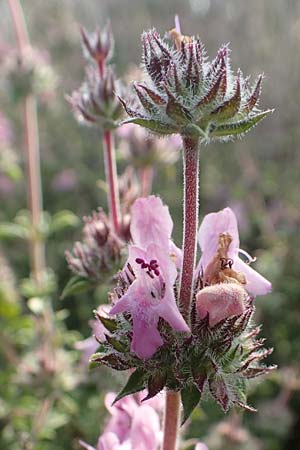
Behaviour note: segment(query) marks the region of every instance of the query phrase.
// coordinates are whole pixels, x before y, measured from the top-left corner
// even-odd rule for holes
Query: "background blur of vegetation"
[[[262,107],[276,107],[275,113],[241,141],[203,148],[201,158],[201,216],[229,205],[238,213],[243,247],[258,257],[257,269],[273,282],[274,294],[257,301],[257,320],[263,323],[263,334],[275,349],[269,363],[279,363],[280,370],[267,380],[253,387],[249,401],[260,410],[257,414],[248,413],[239,418],[232,416],[226,418],[212,405],[204,402],[203,410],[195,412],[188,436],[202,438],[212,450],[231,449],[290,450],[300,448],[300,332],[300,313],[298,302],[300,291],[299,265],[300,223],[299,209],[300,115],[300,5],[299,0],[185,0],[88,0],[54,0],[48,1],[28,0],[23,3],[33,46],[46,55],[55,73],[57,85],[55,89],[40,99],[39,112],[44,208],[52,214],[68,208],[81,218],[100,205],[106,207],[105,194],[96,182],[104,178],[99,137],[94,130],[78,126],[63,96],[81,84],[84,74],[78,27],[79,22],[90,31],[110,18],[116,41],[116,68],[119,75],[124,75],[131,65],[140,63],[140,33],[154,25],[162,33],[172,27],[174,14],[179,13],[184,34],[199,34],[210,57],[214,56],[219,45],[231,41],[233,69],[239,66],[245,74],[252,73],[253,79],[263,70],[265,74],[262,97]],[[0,251],[0,449],[64,450],[77,448],[78,437],[95,443],[104,420],[103,395],[107,389],[117,389],[122,379],[103,369],[90,373],[76,362],[81,356],[74,349],[74,342],[90,335],[88,323],[93,309],[105,300],[105,289],[60,301],[59,295],[69,276],[63,252],[81,235],[79,226],[75,231],[54,235],[47,243],[47,263],[56,273],[58,282],[54,303],[60,330],[57,346],[62,350],[60,380],[38,379],[26,372],[26,364],[31,364],[34,359],[35,334],[32,310],[19,292],[20,282],[29,272],[27,246],[19,241],[2,242]],[[158,171],[154,189],[170,207],[176,226],[175,234],[178,244],[181,238],[181,171],[180,162],[167,173]],[[11,221],[21,209],[26,208],[25,181],[18,173],[0,174],[1,221]],[[13,146],[23,167],[21,115],[8,87],[9,83],[1,73],[1,111],[11,122],[13,130]],[[15,37],[6,1],[0,0],[0,64],[15,45]]]

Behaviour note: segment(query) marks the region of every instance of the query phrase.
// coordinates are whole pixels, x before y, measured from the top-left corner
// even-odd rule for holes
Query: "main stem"
[[[120,230],[120,204],[118,183],[116,163],[115,150],[113,142],[113,138],[111,130],[105,130],[103,139],[104,149],[105,171],[108,190],[108,199],[109,209],[114,231],[118,234]]]
[[[162,450],[177,450],[179,425],[180,413],[180,393],[173,391],[166,391],[165,413],[164,416],[164,430],[163,445]]]
[[[179,294],[181,310],[186,320],[189,322],[194,275],[196,256],[197,241],[198,219],[199,189],[199,143],[198,139],[186,137],[183,140],[184,154],[183,152],[184,170],[184,211],[183,234],[183,260],[181,273],[180,290]]]
[[[183,137],[183,143],[184,151],[183,155],[184,167],[184,219],[183,242],[183,259],[179,294],[181,310],[187,322],[189,322],[193,286],[196,255],[196,248],[198,223],[199,181],[199,144],[198,139]],[[166,397],[164,427],[164,434],[162,450],[177,450],[180,412],[180,393],[173,391],[166,391]]]

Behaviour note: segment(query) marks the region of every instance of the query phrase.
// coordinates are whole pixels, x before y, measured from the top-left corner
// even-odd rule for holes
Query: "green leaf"
[[[178,132],[177,128],[168,124],[164,124],[159,121],[144,118],[134,117],[126,120],[121,123],[122,124],[133,123],[139,125],[148,129],[156,133],[168,135],[168,134],[172,134]]]
[[[97,367],[101,364],[109,367],[115,370],[126,370],[130,368],[130,367],[123,358],[119,355],[113,352],[105,353],[105,350],[104,345],[103,347],[99,347],[104,349],[103,353],[102,351],[96,353],[90,358],[89,367],[91,370]]]
[[[107,341],[113,348],[119,352],[124,353],[124,352],[128,351],[128,346],[123,342],[115,338],[108,335],[105,335]]]
[[[210,137],[223,137],[237,135],[242,134],[248,131],[264,118],[270,113],[274,110],[267,110],[262,112],[255,115],[248,119],[234,123],[217,126],[212,128],[210,132]]]
[[[17,238],[22,239],[28,239],[29,235],[28,229],[21,225],[9,222],[4,222],[0,224],[0,239],[15,239]]]
[[[78,294],[80,294],[87,291],[92,288],[94,284],[89,280],[83,277],[77,276],[73,276],[68,282],[63,291],[60,298],[62,299],[62,300],[71,295]]]
[[[71,211],[67,210],[62,210],[54,215],[51,222],[50,227],[49,233],[52,234],[63,230],[67,228],[73,228],[77,227],[80,222],[79,218],[73,213]]]
[[[194,384],[189,384],[186,388],[182,389],[181,393],[181,397],[183,408],[183,413],[184,411],[182,422],[182,426],[190,416],[193,411],[198,404],[201,398],[201,393],[198,389]]]
[[[227,412],[229,407],[230,400],[227,386],[222,376],[220,375],[216,375],[209,380],[209,388],[212,395],[221,407],[223,411],[223,412]]]
[[[108,331],[113,332],[117,330],[118,326],[116,320],[109,318],[101,316],[98,312],[99,311],[95,311],[94,313],[96,317]]]
[[[146,385],[146,378],[147,372],[144,370],[139,368],[133,373],[132,373],[123,389],[120,392],[115,399],[113,403],[114,404],[121,399],[126,396],[140,391],[144,389]]]
[[[167,377],[167,372],[165,371],[160,371],[162,372],[157,372],[150,376],[148,382],[148,387],[147,385],[148,391],[148,395],[142,400],[144,401],[152,398],[160,392],[164,387],[166,383]]]

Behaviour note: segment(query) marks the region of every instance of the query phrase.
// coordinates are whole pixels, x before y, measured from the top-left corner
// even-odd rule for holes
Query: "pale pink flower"
[[[200,318],[203,319],[209,314],[209,326],[212,327],[224,319],[241,314],[246,310],[246,306],[248,299],[248,294],[242,286],[236,283],[221,283],[206,287],[198,292],[196,296],[196,306],[197,312]]]
[[[207,446],[203,443],[200,443],[196,444],[195,450],[209,450]]]
[[[270,282],[239,258],[239,253],[245,253],[249,258],[250,263],[251,259],[244,251],[239,249],[239,236],[237,222],[235,215],[229,207],[215,213],[211,213],[205,216],[200,226],[198,239],[202,254],[199,264],[198,269],[204,271],[217,253],[219,238],[220,233],[229,233],[232,238],[232,241],[229,248],[228,257],[232,259],[233,263],[232,267],[235,271],[243,273],[246,277],[247,282],[245,286],[246,290],[253,296],[264,295],[271,292],[272,286]]]
[[[117,302],[110,312],[110,314],[118,314],[126,311],[131,313],[133,320],[133,336],[131,346],[131,351],[135,353],[140,358],[145,359],[150,358],[163,343],[163,341],[157,328],[160,317],[167,321],[172,328],[177,331],[185,332],[190,331],[177,307],[173,288],[177,273],[176,265],[169,255],[168,251],[152,243],[144,250],[141,248],[133,245],[129,246],[129,255],[128,262],[131,266],[135,274],[136,278],[130,286],[127,291]]]
[[[173,222],[168,207],[162,203],[162,200],[156,196],[152,195],[147,197],[137,199],[134,203],[131,209],[131,221],[130,230],[133,242],[138,246],[145,249],[149,244],[154,243],[168,251],[176,263],[177,268],[181,268],[182,252],[174,243],[171,239],[173,228]]]
[[[160,442],[160,427],[158,414],[155,411],[155,410],[148,405],[144,404],[139,407],[138,410],[134,416],[130,433],[130,441],[132,446],[132,450],[157,450],[158,446]]]
[[[89,321],[89,324],[92,330],[93,335],[83,340],[79,341],[75,344],[75,349],[82,351],[81,359],[81,363],[84,364],[88,363],[89,359],[96,351],[99,346],[99,342],[105,342],[105,334],[110,334],[99,320],[94,319]],[[109,305],[100,305],[97,310],[101,316],[107,317],[108,313]]]
[[[156,450],[159,444],[161,437],[159,419],[158,413],[155,410],[149,403],[145,404],[141,404],[140,400],[138,395],[130,395],[120,400],[113,405],[111,404],[115,398],[115,393],[111,392],[105,396],[105,405],[111,415],[111,417],[106,427],[103,435],[99,438],[97,450],[118,450],[127,448],[130,450]]]
[[[118,436],[120,443],[128,439],[134,415],[136,414],[139,405],[135,399],[134,396],[130,395],[123,398],[117,402],[113,405],[112,404],[116,397],[116,393],[110,392],[105,395],[104,403],[107,409],[110,412],[111,416],[105,428],[105,433],[111,432]]]

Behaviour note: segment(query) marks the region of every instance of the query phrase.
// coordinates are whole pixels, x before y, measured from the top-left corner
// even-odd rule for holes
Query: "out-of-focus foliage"
[[[14,103],[7,74],[7,60],[16,45],[6,1],[0,4],[1,30],[0,40],[1,86],[0,94],[1,112],[11,121],[13,138],[11,147],[17,155],[5,159],[2,152],[0,162],[9,160],[9,173],[0,166],[1,227],[0,232],[3,239],[0,258],[0,448],[11,450],[22,448],[36,450],[78,449],[78,438],[95,443],[104,422],[103,397],[106,389],[119,387],[121,379],[114,378],[105,370],[88,373],[87,367],[79,365],[80,355],[74,347],[75,342],[90,334],[88,324],[93,308],[106,301],[107,287],[101,285],[94,294],[83,294],[60,301],[59,297],[69,276],[64,254],[81,235],[74,215],[61,216],[61,210],[69,210],[80,218],[100,206],[106,207],[105,191],[99,189],[99,180],[104,178],[99,136],[96,130],[80,127],[74,120],[64,96],[80,84],[84,75],[78,22],[91,30],[97,25],[103,26],[110,16],[116,42],[115,64],[124,77],[131,64],[140,62],[140,33],[154,25],[162,33],[172,27],[174,13],[180,14],[183,34],[200,34],[210,56],[224,42],[231,42],[233,69],[237,69],[237,60],[243,72],[258,75],[263,69],[265,76],[261,106],[276,107],[275,113],[242,141],[203,148],[201,154],[201,215],[230,205],[237,214],[244,246],[258,257],[257,269],[273,282],[274,293],[256,303],[258,319],[264,324],[264,334],[275,350],[268,363],[279,363],[280,371],[265,382],[253,386],[250,401],[258,407],[258,414],[247,413],[237,421],[235,417],[225,419],[213,405],[206,404],[203,410],[194,411],[188,437],[204,440],[211,450],[234,449],[278,450],[299,448],[300,401],[299,397],[300,315],[298,300],[300,291],[299,270],[299,190],[300,92],[299,87],[300,5],[298,0],[254,0],[250,2],[235,0],[164,0],[91,0],[84,2],[77,0],[41,2],[34,0],[23,4],[34,48],[46,54],[55,76],[56,88],[39,95],[39,114],[42,170],[45,209],[52,217],[46,215],[47,263],[56,275],[57,285],[53,295],[55,328],[51,334],[51,344],[57,358],[55,371],[44,366],[46,354],[41,353],[42,343],[41,318],[47,311],[47,297],[28,300],[20,293],[21,281],[29,275],[27,245],[23,239],[6,239],[8,232],[24,233],[24,221],[14,220],[26,206],[25,183],[19,163],[24,164],[21,108]],[[181,161],[170,172],[157,167],[154,188],[171,207],[178,245],[181,238]],[[120,158],[120,174],[125,165]],[[4,227],[9,222],[14,222],[15,227]],[[64,231],[65,223],[73,225]]]

